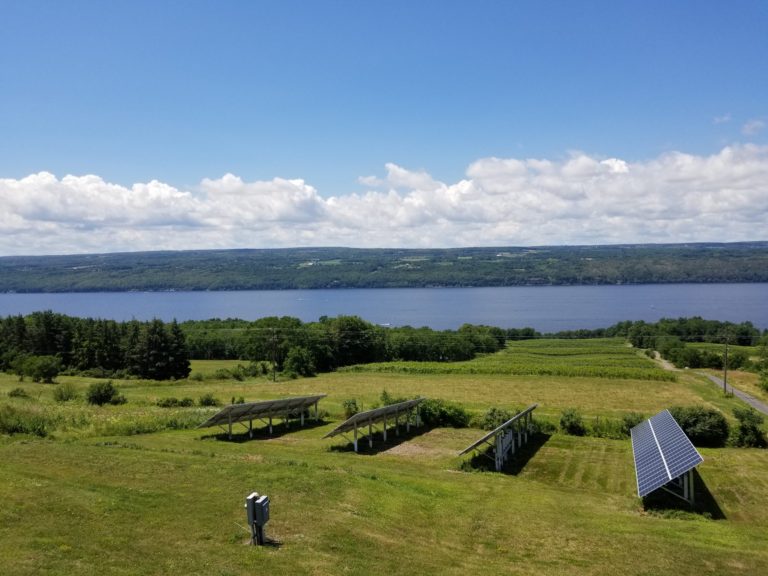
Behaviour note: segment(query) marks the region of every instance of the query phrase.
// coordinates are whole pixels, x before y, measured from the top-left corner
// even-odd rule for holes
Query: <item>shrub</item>
[[[560,429],[567,434],[577,436],[581,436],[585,435],[586,431],[582,416],[575,408],[568,408],[561,413],[560,422]]]
[[[55,378],[61,372],[61,361],[57,356],[43,355],[41,356],[32,356],[20,357],[16,363],[16,371],[21,377],[28,376],[35,382],[53,383]]]
[[[214,397],[212,393],[205,393],[199,397],[198,402],[200,406],[207,407],[211,407],[220,406],[221,402],[216,398]]]
[[[119,394],[111,380],[106,382],[98,382],[90,385],[87,391],[86,396],[88,403],[95,405],[102,406],[106,404],[112,404],[114,405],[127,403],[125,397]]]
[[[0,407],[0,433],[12,435],[15,434],[29,434],[43,437],[47,436],[53,427],[53,421],[43,413],[35,410],[23,409],[19,409],[10,405],[4,405]]]
[[[195,372],[190,375],[189,380],[198,381],[196,382],[201,382],[205,379],[203,373],[199,372]]]
[[[633,428],[645,420],[645,416],[640,413],[633,412],[622,415],[622,429],[625,436],[630,437],[631,429]]]
[[[316,369],[312,353],[304,347],[292,347],[288,352],[284,364],[284,371],[306,377],[316,376]]]
[[[595,417],[590,428],[589,435],[601,438],[620,439],[626,438],[628,434],[625,430],[624,422],[618,419]]]
[[[679,407],[670,408],[670,412],[694,445],[708,447],[720,447],[725,445],[729,432],[728,424],[722,413],[715,409],[709,409],[701,406]]]
[[[169,397],[157,400],[156,405],[160,407],[166,408],[181,407],[189,407],[194,405],[194,399],[187,397],[180,399],[180,400],[174,397]]]
[[[737,408],[732,411],[739,422],[734,434],[733,443],[735,446],[746,447],[766,447],[766,442],[761,428],[764,420],[763,416],[751,408]]]
[[[381,405],[386,406],[391,405],[403,402],[409,399],[405,397],[397,397],[390,394],[385,390],[383,390],[380,396]]]
[[[765,370],[760,373],[758,383],[762,390],[768,392],[768,370]]]
[[[61,403],[76,399],[78,396],[75,386],[70,382],[66,382],[59,385],[54,389],[53,394],[54,400]]]
[[[19,387],[12,389],[8,394],[9,397],[18,398],[29,398],[29,395],[24,388],[20,387]]]
[[[345,418],[349,418],[358,413],[360,409],[355,398],[343,400],[342,405],[344,412]]]
[[[550,435],[556,432],[557,428],[555,424],[545,419],[538,419],[532,419],[532,427],[534,433],[540,433]]]
[[[471,418],[470,414],[460,405],[440,399],[425,399],[419,406],[419,412],[422,420],[427,426],[434,427],[444,427],[463,428],[469,425]]]
[[[515,413],[505,409],[494,407],[492,407],[479,418],[477,422],[477,426],[485,430],[492,430],[496,428],[513,417]]]

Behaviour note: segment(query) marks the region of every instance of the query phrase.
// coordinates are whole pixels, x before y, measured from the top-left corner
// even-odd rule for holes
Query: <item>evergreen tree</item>
[[[191,370],[189,358],[189,354],[184,333],[175,319],[170,323],[169,338],[169,376],[176,379],[180,379],[187,378]]]

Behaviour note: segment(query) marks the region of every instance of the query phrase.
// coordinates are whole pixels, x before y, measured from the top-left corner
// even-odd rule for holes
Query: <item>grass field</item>
[[[659,508],[644,509],[636,494],[630,441],[560,435],[539,436],[509,473],[468,472],[458,452],[483,433],[475,429],[421,429],[372,453],[353,454],[343,438],[321,439],[338,422],[343,400],[354,397],[370,408],[384,389],[394,395],[438,397],[459,402],[478,414],[491,406],[518,407],[538,401],[537,415],[555,421],[563,408],[576,407],[589,419],[638,411],[648,415],[674,404],[700,404],[720,408],[729,418],[737,403],[698,376],[680,371],[675,380],[511,374],[502,367],[507,354],[477,360],[478,364],[498,364],[497,372],[460,373],[447,366],[443,373],[337,372],[315,378],[273,382],[266,378],[242,381],[210,379],[224,364],[195,363],[193,370],[210,375],[201,381],[163,383],[136,381],[116,382],[129,403],[101,408],[86,406],[82,396],[91,379],[61,377],[81,392],[78,401],[55,404],[51,385],[20,383],[9,375],[0,375],[0,405],[45,414],[54,422],[48,438],[20,435],[0,437],[0,574],[330,574],[667,574],[768,574],[768,509],[768,458],[765,451],[752,449],[704,449],[697,498],[706,514]],[[157,408],[157,399],[212,394],[227,403],[232,396],[255,400],[317,392],[329,394],[319,405],[330,414],[320,425],[277,427],[272,438],[259,429],[253,441],[242,435],[229,442],[214,429],[191,429],[215,408]],[[244,496],[254,490],[270,495],[273,515],[266,532],[280,544],[261,548],[246,546]],[[583,364],[606,362],[606,341],[545,343],[525,353]],[[30,398],[8,398],[8,391],[23,385]],[[630,354],[654,369],[653,363],[630,350]]]

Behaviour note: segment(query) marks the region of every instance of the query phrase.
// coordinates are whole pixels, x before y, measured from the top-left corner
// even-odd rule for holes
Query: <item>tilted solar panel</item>
[[[491,438],[501,433],[512,425],[512,424],[537,408],[538,404],[533,404],[517,414],[496,428],[489,432],[459,453],[459,455],[463,455],[478,447],[489,440]]]
[[[633,452],[636,472],[638,495],[643,497],[685,473],[703,461],[703,459],[668,410],[664,410],[631,429]]]
[[[412,408],[416,406],[425,400],[424,398],[418,398],[386,406],[355,414],[328,433],[322,438],[327,438],[342,434],[357,427],[355,426],[379,422],[394,415],[405,414]]]
[[[197,427],[202,428],[226,424],[230,424],[252,419],[283,416],[295,414],[307,409],[326,396],[324,393],[320,395],[297,397],[238,404],[229,405]]]

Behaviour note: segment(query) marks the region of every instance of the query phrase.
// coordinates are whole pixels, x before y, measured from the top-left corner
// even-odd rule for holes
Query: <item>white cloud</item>
[[[729,241],[768,239],[768,146],[738,145],[705,157],[675,151],[641,163],[574,152],[564,159],[482,158],[468,166],[465,179],[452,183],[439,182],[424,170],[413,171],[393,163],[385,164],[386,176],[360,178],[366,192],[325,198],[303,180],[277,179],[249,182],[229,173],[217,179],[204,179],[196,190],[182,190],[158,181],[121,186],[92,175],[59,177],[43,172],[20,179],[0,179],[0,251],[1,255],[211,248],[303,246],[415,247],[436,246],[575,244],[654,242]]]
[[[733,116],[729,113],[722,114],[724,115],[714,117],[712,120],[713,124],[724,124],[730,122]]]
[[[753,136],[761,132],[765,127],[765,121],[758,119],[751,119],[744,124],[741,129],[742,133],[746,136]]]

